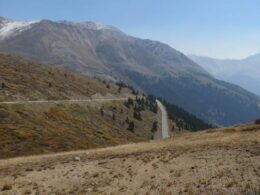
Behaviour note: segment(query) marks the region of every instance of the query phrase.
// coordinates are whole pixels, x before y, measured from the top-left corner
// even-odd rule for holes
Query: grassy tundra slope
[[[101,103],[100,102],[86,103],[60,104],[49,103],[22,105],[0,105],[0,143],[1,147],[0,152],[0,158],[12,157],[24,155],[37,154],[95,148],[148,140],[151,139],[152,134],[151,130],[153,122],[159,119],[159,115],[152,112],[147,109],[141,112],[142,120],[136,120],[133,116],[133,107],[128,108],[120,101],[109,101]],[[134,123],[135,127],[133,132],[128,129],[129,125],[126,121],[127,118]],[[100,113],[101,106],[104,114]]]
[[[30,61],[22,58],[4,54],[0,54],[0,101],[27,100],[52,100],[56,99],[60,100],[65,99],[85,99],[97,94],[106,95],[111,94],[114,96],[118,96],[122,97],[124,93],[131,93],[126,88],[119,93],[117,85],[108,85],[96,79],[56,68]]]
[[[179,135],[167,140],[125,145],[95,150],[72,152],[49,155],[26,157],[4,160],[0,160],[0,175],[1,181],[0,188],[3,194],[19,194],[28,193],[49,194],[53,193],[58,194],[234,194],[259,193],[260,175],[260,125],[245,125],[230,128],[211,130],[193,133],[187,133]],[[79,161],[75,161],[75,157],[80,157]]]
[[[67,102],[56,103],[52,102],[36,103],[0,104],[0,158],[14,157],[24,155],[37,154],[103,147],[132,142],[144,141],[151,139],[152,135],[151,129],[154,121],[160,116],[152,112],[146,106],[142,109],[141,114],[142,120],[138,120],[133,117],[135,100],[133,105],[126,107],[123,101],[108,101],[98,102],[93,102],[75,102],[71,103]],[[61,69],[51,67],[8,55],[0,54],[0,102],[5,101],[34,100],[54,100],[77,99],[83,99],[108,97],[112,98],[132,96],[130,90],[126,88],[119,89],[116,85],[104,83],[96,79],[68,72]],[[129,123],[133,121],[135,126],[133,131],[128,130]]]

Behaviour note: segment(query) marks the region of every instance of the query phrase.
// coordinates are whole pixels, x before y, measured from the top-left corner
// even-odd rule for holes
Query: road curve
[[[90,102],[107,101],[123,101],[128,99],[126,98],[97,98],[95,99],[80,99],[64,100],[43,100],[27,101],[10,101],[0,102],[0,104],[29,104],[46,103],[65,103],[82,102]]]
[[[167,112],[163,104],[158,100],[156,100],[156,102],[161,111],[162,115],[162,122],[161,120],[162,126],[162,137],[163,139],[171,137],[169,135],[168,117]]]
[[[0,102],[0,106],[2,104],[28,104],[47,103],[66,103],[83,102],[87,102],[112,101],[123,101],[128,99],[126,98],[98,98],[94,99],[81,99],[63,100],[44,100],[26,101],[10,101]],[[168,120],[168,116],[165,108],[162,103],[158,100],[156,100],[156,102],[158,106],[161,111],[162,115],[162,138],[164,139],[170,137],[169,134]]]

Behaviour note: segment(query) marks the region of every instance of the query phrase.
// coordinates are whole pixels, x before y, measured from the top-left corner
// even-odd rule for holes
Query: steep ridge
[[[83,23],[75,23],[63,21],[57,22],[43,20],[33,24],[27,29],[0,41],[0,51],[17,54],[31,59],[55,66],[61,67],[88,75],[92,75],[114,81],[123,81],[150,94],[161,97],[172,103],[176,104],[181,107],[203,119],[211,123],[219,125],[226,125],[251,121],[260,115],[259,97],[239,87],[216,79],[211,76],[202,68],[184,55],[165,44],[155,41],[139,39],[128,35],[113,27],[89,22]]]

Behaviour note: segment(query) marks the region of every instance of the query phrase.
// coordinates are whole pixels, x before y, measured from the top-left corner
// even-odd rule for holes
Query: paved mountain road
[[[156,100],[157,104],[161,111],[162,117],[161,121],[162,125],[162,137],[163,139],[171,137],[169,135],[168,117],[167,112],[163,104],[158,100]]]
[[[95,102],[114,101],[123,101],[129,99],[127,98],[97,98],[93,99],[81,99],[63,100],[44,100],[26,101],[10,101],[0,102],[0,106],[2,104],[30,104],[49,103],[65,103],[84,102]],[[158,106],[161,111],[162,115],[162,120],[161,118],[162,124],[162,138],[164,139],[170,137],[169,135],[168,116],[165,108],[162,103],[158,100],[156,100],[156,102]]]
[[[66,103],[83,102],[95,102],[102,101],[100,102],[105,101],[123,101],[128,99],[126,98],[98,98],[94,99],[80,99],[64,100],[43,100],[27,101],[10,101],[0,102],[0,106],[2,104],[27,104],[44,103]]]

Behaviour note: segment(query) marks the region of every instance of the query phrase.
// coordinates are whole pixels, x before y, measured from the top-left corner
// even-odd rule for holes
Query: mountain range
[[[0,52],[16,54],[32,60],[63,68],[84,74],[99,77],[114,82],[122,81],[135,87],[140,90],[164,99],[181,107],[203,119],[215,125],[227,125],[251,121],[260,116],[260,100],[258,96],[235,85],[216,79],[200,66],[182,53],[163,43],[146,39],[142,39],[130,36],[112,26],[99,24],[91,22],[85,22],[79,23],[64,21],[60,21],[56,22],[48,20],[21,22],[13,21],[2,17],[0,20]]]
[[[193,55],[189,55],[190,58],[194,61],[199,64],[215,77],[222,80],[239,85],[248,90],[256,94],[260,95],[260,53],[256,54],[240,60],[235,60],[229,59],[223,60],[206,57],[199,56]]]

